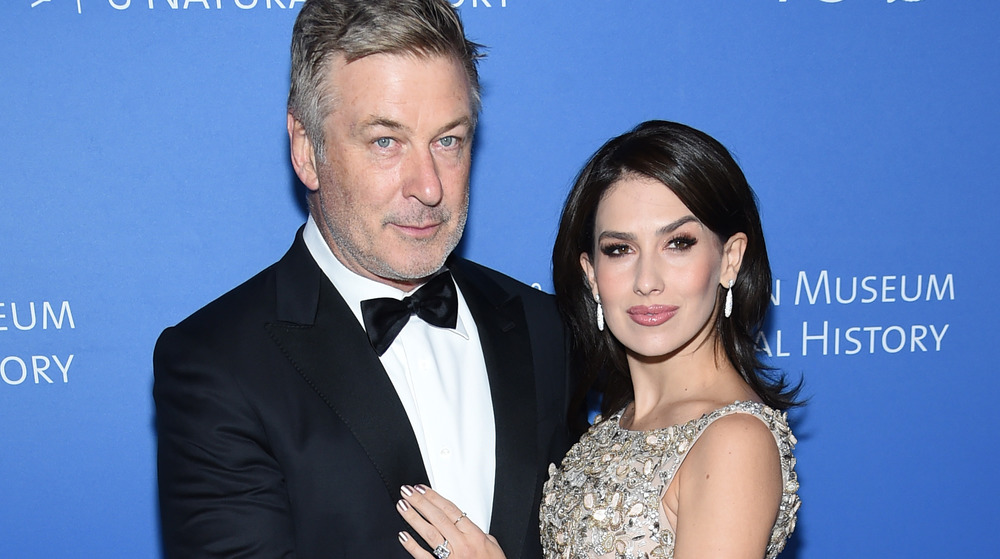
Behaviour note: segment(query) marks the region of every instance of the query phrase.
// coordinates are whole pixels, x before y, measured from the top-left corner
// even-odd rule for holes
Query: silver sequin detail
[[[708,425],[720,418],[735,413],[748,413],[761,419],[774,435],[780,455],[784,486],[779,511],[765,555],[765,559],[773,559],[782,550],[789,535],[793,532],[800,503],[793,451],[797,441],[788,426],[786,415],[756,402],[736,402],[687,423],[650,431],[630,431],[620,428],[620,412],[606,421],[599,420],[565,456],[561,468],[549,465],[549,480],[545,483],[540,514],[542,543],[546,559],[667,559],[673,557],[674,536],[665,519],[660,518],[660,500],[687,452]]]

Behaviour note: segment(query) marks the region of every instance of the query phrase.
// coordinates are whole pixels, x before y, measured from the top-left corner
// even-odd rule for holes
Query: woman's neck
[[[660,428],[689,421],[737,400],[760,400],[730,362],[719,345],[707,340],[702,346],[693,351],[683,352],[654,359],[628,354],[628,361],[635,397],[628,414],[626,427],[638,430]]]

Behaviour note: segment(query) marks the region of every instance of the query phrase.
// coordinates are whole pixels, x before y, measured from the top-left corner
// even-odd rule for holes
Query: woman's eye
[[[392,138],[382,137],[375,141],[376,145],[380,148],[385,149],[391,146],[392,142]]]
[[[690,248],[696,244],[697,240],[692,237],[685,236],[681,236],[670,240],[668,243],[668,247],[674,249],[685,250]]]
[[[607,256],[620,256],[628,253],[629,249],[628,245],[622,244],[610,244],[601,247],[601,252]]]

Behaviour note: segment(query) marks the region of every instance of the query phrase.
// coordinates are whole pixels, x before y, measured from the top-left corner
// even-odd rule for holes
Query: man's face
[[[296,171],[311,191],[310,204],[312,213],[333,253],[343,264],[358,274],[406,290],[439,270],[462,236],[467,215],[473,118],[470,101],[470,85],[463,67],[450,57],[376,54],[346,64],[342,56],[331,61],[327,86],[332,110],[325,122],[325,162],[311,156],[303,169],[296,163]],[[290,118],[289,126],[292,136],[293,164],[296,158],[296,137],[304,138]]]

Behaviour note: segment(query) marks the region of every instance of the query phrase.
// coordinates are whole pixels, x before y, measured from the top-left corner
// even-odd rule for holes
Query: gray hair
[[[299,12],[293,30],[291,52],[291,84],[288,99],[288,112],[303,125],[318,158],[324,159],[324,139],[323,123],[332,109],[324,78],[330,60],[340,53],[350,62],[375,54],[412,54],[420,56],[449,56],[463,65],[469,79],[472,117],[474,125],[481,105],[480,88],[477,66],[481,46],[466,39],[460,17],[447,0],[307,0]]]

